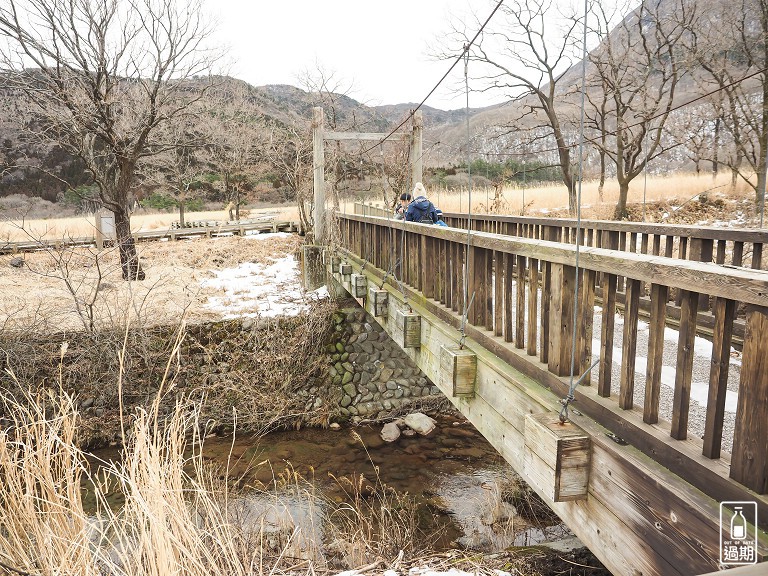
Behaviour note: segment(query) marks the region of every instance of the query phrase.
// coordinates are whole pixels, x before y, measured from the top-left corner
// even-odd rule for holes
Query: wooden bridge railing
[[[577,392],[578,407],[618,436],[628,441],[715,499],[757,499],[761,518],[768,518],[768,399],[768,273],[661,256],[585,246],[580,248],[578,274],[575,246],[547,240],[473,231],[468,235],[464,230],[399,222],[388,218],[339,214],[342,247],[404,283],[404,292],[428,305],[453,324],[464,307],[464,281],[472,304],[467,313],[467,333],[507,362],[560,394],[567,388],[573,348],[576,378],[592,364],[593,338],[599,342],[599,365],[595,375],[587,374]],[[697,313],[702,298],[712,299],[714,319],[712,352],[707,364],[708,390],[703,439],[688,437]],[[642,283],[648,287],[651,304],[644,396],[635,395],[635,371],[638,354],[639,300]],[[679,293],[681,311],[675,358],[665,358],[664,351],[666,303],[671,290]],[[732,336],[737,308],[744,307],[745,329],[739,381],[729,381]],[[662,368],[675,369],[671,416],[668,422],[659,417]],[[727,390],[738,391],[734,434],[722,452]],[[616,326],[616,300],[619,278],[626,279],[623,327]],[[603,293],[601,321],[595,326],[594,301],[597,288]],[[622,347],[616,383],[613,371],[615,345]],[[579,307],[574,328],[573,307]]]

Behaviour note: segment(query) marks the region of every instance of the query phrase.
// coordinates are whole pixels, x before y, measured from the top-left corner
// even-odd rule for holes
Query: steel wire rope
[[[467,57],[469,49],[483,31],[486,26],[504,2],[504,0],[500,0],[474,36],[464,47],[461,54],[459,54],[446,72],[424,98],[406,117],[401,123],[375,144],[365,150],[363,154],[373,149],[378,145],[387,140],[413,117],[416,111],[420,109],[445,80],[459,62]]]
[[[466,122],[467,156],[468,196],[466,251],[464,261],[463,288],[463,308],[460,326],[460,335],[459,346],[462,350],[466,337],[466,326],[469,308],[474,297],[474,291],[470,300],[468,303],[468,275],[471,256],[470,245],[472,225],[472,208],[471,204],[472,194],[472,190],[470,144],[471,133],[470,133],[469,102],[468,64],[469,60],[469,45],[466,45],[464,51],[464,72],[466,103]]]
[[[570,381],[568,393],[562,401],[562,406],[559,416],[560,423],[568,422],[568,410],[570,403],[575,401],[574,393],[577,386],[599,361],[594,362],[578,379],[574,381],[577,335],[577,324],[579,308],[580,251],[581,237],[581,201],[583,174],[584,131],[586,98],[586,65],[587,55],[586,46],[587,34],[588,0],[584,0],[584,13],[582,57],[580,128],[578,155],[578,181],[576,206],[577,210],[575,248],[575,267],[574,300],[572,322],[572,338],[570,366]]]
[[[768,66],[747,75],[692,99],[674,106],[667,111],[666,110],[650,117],[625,126],[625,129],[636,127],[670,113],[681,109],[709,96],[737,85],[757,75],[768,72]],[[502,156],[506,157],[513,156],[524,156],[531,153],[557,152],[562,147],[553,147],[527,152],[485,152],[474,150],[473,152],[485,154],[489,156]],[[616,136],[616,131],[607,131],[605,135]],[[568,144],[565,148],[574,148],[578,144]],[[587,138],[586,141],[593,143],[592,139]]]

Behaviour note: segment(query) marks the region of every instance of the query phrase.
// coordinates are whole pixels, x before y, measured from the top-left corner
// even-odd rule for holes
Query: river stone
[[[350,372],[354,372],[354,366],[350,363],[345,361],[345,362],[342,363],[342,365],[345,371]]]
[[[336,348],[334,344],[328,344],[326,348],[327,353],[332,354],[336,352]]]
[[[372,343],[367,341],[362,343],[361,342],[360,347],[362,351],[368,354],[373,354],[374,352],[374,347]]]
[[[336,376],[338,373],[335,367],[334,366],[330,366],[332,367],[329,367],[329,375],[332,377]]]
[[[367,386],[371,380],[371,376],[370,373],[364,371],[360,373],[360,384],[364,386]]]
[[[392,401],[388,399],[387,399],[383,401],[383,406],[385,410],[391,410],[393,406]]]
[[[379,392],[377,383],[369,382],[366,386],[366,387],[371,393],[375,394]]]
[[[368,339],[368,334],[366,333],[362,333],[357,336],[357,341],[360,345]]]
[[[361,373],[357,372],[354,375],[353,380],[351,380],[355,383],[359,383],[361,380]]]
[[[355,352],[348,354],[347,360],[349,361],[349,362],[354,364],[358,359],[359,357],[359,353]]]
[[[405,416],[404,420],[407,426],[422,435],[428,435],[435,429],[435,421],[431,418],[422,413],[417,412]]]
[[[314,402],[314,406],[313,404],[314,409],[318,409],[323,405],[323,401],[322,398],[318,397],[317,397]]]
[[[397,425],[393,422],[389,422],[383,426],[380,434],[382,439],[386,442],[390,443],[396,441],[400,436],[400,430]]]
[[[342,387],[352,382],[354,376],[352,372],[345,372],[341,381]]]
[[[382,396],[382,397],[386,399],[390,399],[394,398],[395,394],[394,391],[393,391],[387,390],[389,391],[384,392]]]
[[[386,382],[386,389],[389,390],[396,390],[398,387],[397,383],[394,381],[390,380]]]
[[[390,380],[391,379],[393,374],[393,370],[392,369],[387,367],[387,368],[382,369],[380,377],[380,380],[385,382]]]
[[[342,384],[342,388],[345,394],[353,398],[358,394],[358,392],[354,384],[350,382],[349,382]]]
[[[401,388],[400,388],[394,391],[394,397],[397,399],[402,398],[404,394],[404,390]]]
[[[353,344],[358,341],[358,335],[354,334],[347,339],[347,344]]]
[[[332,378],[332,383],[334,386],[338,386],[341,385],[342,381],[342,376],[337,374],[337,375]]]
[[[352,398],[348,395],[345,394],[342,398],[341,402],[340,404],[342,408],[349,408],[352,401]]]
[[[380,357],[382,361],[388,360],[389,359],[391,355],[391,351],[385,348],[382,348],[380,353]]]
[[[350,405],[349,404],[348,409],[352,415],[358,415],[359,413],[356,406],[352,405]]]
[[[372,398],[374,397],[372,393],[370,392],[368,392],[360,398],[361,402],[365,403],[369,402],[374,399]]]
[[[335,346],[337,352],[342,353],[346,350],[344,350],[344,346],[341,342],[337,342]]]
[[[347,351],[340,356],[340,361],[344,363],[348,360],[349,354]]]
[[[387,387],[385,382],[379,382],[377,386],[377,391],[381,393],[383,393],[387,391]]]
[[[381,342],[373,342],[372,344],[374,348],[375,349],[379,351],[384,351],[385,349],[385,347],[383,343]]]
[[[342,374],[344,372],[344,368],[341,362],[336,362],[334,365],[335,368],[338,374]]]
[[[329,426],[330,429],[333,430],[340,430],[341,428],[340,424],[339,424],[336,422],[332,422]]]

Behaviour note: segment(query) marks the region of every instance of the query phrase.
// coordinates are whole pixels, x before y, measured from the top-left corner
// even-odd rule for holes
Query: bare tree
[[[250,172],[257,162],[257,157],[267,137],[263,116],[250,97],[250,85],[236,81],[220,86],[213,97],[215,104],[206,121],[207,138],[211,152],[210,160],[223,176],[225,196],[230,205],[230,219],[239,220],[242,201],[242,194],[249,181]]]
[[[733,153],[721,161],[729,166],[735,179],[738,174],[755,192],[755,204],[761,210],[763,206],[766,183],[766,158],[768,147],[768,0],[740,0],[735,4],[719,0],[709,0],[693,27],[700,70],[697,78],[705,87],[717,89],[723,106],[722,128],[728,135],[733,147]]]
[[[291,195],[297,203],[302,231],[306,232],[312,230],[313,220],[313,208],[312,173],[313,157],[311,131],[308,120],[304,125],[273,126],[270,131],[270,135],[264,149],[266,160],[281,180],[289,189]]]
[[[477,91],[501,92],[511,99],[510,107],[517,107],[519,112],[508,128],[512,133],[522,129],[545,134],[556,146],[563,181],[568,191],[570,212],[575,214],[576,200],[570,143],[563,127],[564,116],[573,108],[562,98],[562,76],[580,57],[574,31],[578,29],[582,16],[558,17],[553,0],[513,0],[502,5],[497,15],[470,49],[469,60],[480,65],[472,70],[481,70],[472,74]],[[448,42],[468,44],[470,37],[466,30],[455,26]],[[444,58],[454,58],[456,50],[437,55]]]
[[[164,150],[164,144],[156,139],[159,127],[174,120],[204,93],[207,81],[192,81],[195,76],[208,73],[219,56],[205,47],[211,32],[201,8],[201,0],[60,0],[5,0],[0,6],[0,36],[5,42],[0,54],[9,82],[25,95],[40,122],[29,126],[41,140],[59,145],[82,159],[98,188],[102,204],[114,213],[116,233],[124,279],[144,279],[131,235],[129,207],[132,191],[137,182],[137,168],[146,158]]]
[[[589,54],[592,72],[591,84],[606,91],[608,98],[597,98],[596,102],[609,105],[598,114],[588,116],[588,125],[597,130],[601,137],[592,142],[614,162],[619,186],[619,196],[614,213],[616,219],[625,218],[629,186],[632,180],[642,173],[649,162],[680,143],[663,138],[665,125],[673,108],[678,83],[687,70],[688,47],[687,30],[693,16],[686,1],[678,0],[677,4],[667,3],[643,3],[611,29],[612,13],[608,13],[599,2],[594,5],[594,12],[600,25],[592,30],[600,39],[600,45]],[[606,117],[613,130],[610,138],[605,139]]]

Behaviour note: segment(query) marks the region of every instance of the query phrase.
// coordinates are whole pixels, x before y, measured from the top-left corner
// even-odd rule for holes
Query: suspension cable
[[[463,59],[468,59],[468,53],[470,48],[483,31],[486,26],[501,6],[504,0],[500,0],[485,21],[471,40],[465,44],[462,53],[458,55],[444,75],[417,106],[412,110],[401,123],[375,144],[364,151],[364,153],[370,151],[382,142],[388,139],[407,122],[412,118],[416,111],[420,109],[430,97],[445,80],[458,63]]]
[[[467,156],[468,194],[467,229],[466,250],[464,262],[463,287],[463,309],[460,327],[460,331],[461,335],[459,343],[460,348],[463,348],[466,337],[465,329],[467,322],[469,308],[471,301],[468,302],[468,279],[469,265],[471,257],[470,245],[472,224],[472,207],[471,203],[472,193],[471,167],[470,158],[470,121],[468,71],[469,51],[469,45],[465,45],[464,50],[464,71],[466,102],[466,122]],[[474,292],[471,298],[474,299]]]
[[[580,132],[579,137],[578,160],[577,216],[575,245],[575,275],[574,298],[572,325],[572,344],[570,364],[570,384],[568,393],[562,402],[562,408],[559,415],[561,423],[568,422],[568,405],[575,400],[574,393],[576,387],[596,363],[591,366],[578,380],[574,380],[577,337],[577,324],[580,300],[580,264],[579,260],[581,240],[581,201],[583,174],[584,129],[585,121],[586,89],[586,71],[587,51],[586,47],[587,33],[588,0],[584,0],[584,11],[582,59]]]

